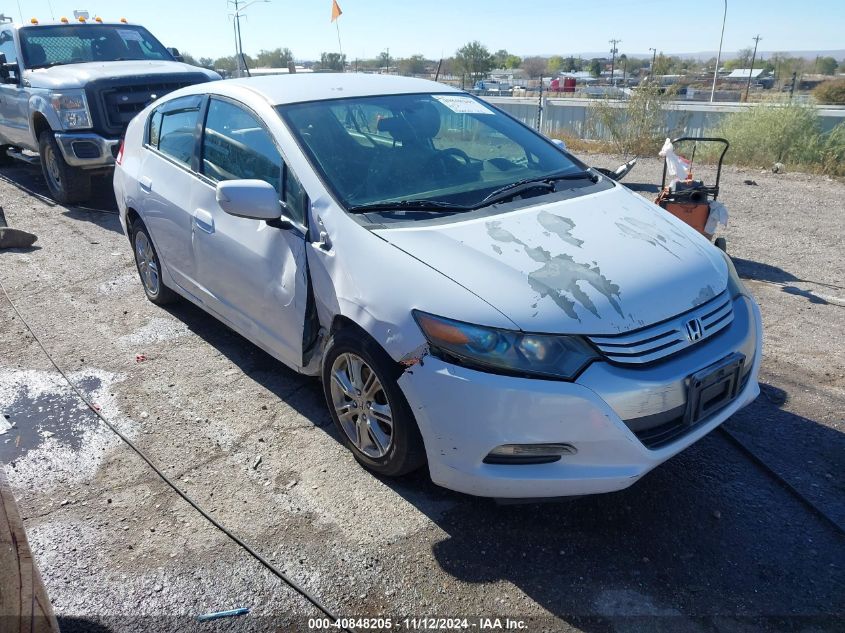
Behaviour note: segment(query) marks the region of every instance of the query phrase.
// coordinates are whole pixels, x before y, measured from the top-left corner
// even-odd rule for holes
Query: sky
[[[392,58],[421,54],[432,59],[450,56],[465,43],[477,39],[492,52],[503,48],[518,56],[585,53],[609,51],[611,38],[619,39],[618,53],[649,55],[650,47],[669,54],[715,51],[718,47],[725,0],[360,0],[337,0],[343,12],[338,22],[341,46],[348,59],[372,58],[388,48]],[[3,11],[16,19],[72,17],[73,9],[85,9],[110,21],[123,17],[146,26],[161,42],[197,57],[218,57],[234,53],[232,5],[225,0],[19,0],[3,2]],[[761,34],[760,51],[845,50],[845,0],[729,0],[723,51],[734,51],[753,46],[753,36]],[[338,32],[331,22],[331,0],[259,0],[244,10],[241,28],[245,53],[253,54],[261,49],[290,48],[297,60],[318,60],[321,52],[338,52]]]

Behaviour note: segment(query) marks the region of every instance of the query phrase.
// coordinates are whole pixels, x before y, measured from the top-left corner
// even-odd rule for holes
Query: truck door
[[[22,88],[19,72],[12,74],[13,83],[0,83],[0,144],[24,147],[34,149],[31,133],[29,128],[28,109],[28,93]],[[5,54],[7,63],[21,62],[18,58],[17,48],[13,28],[3,28],[0,32],[0,52]]]

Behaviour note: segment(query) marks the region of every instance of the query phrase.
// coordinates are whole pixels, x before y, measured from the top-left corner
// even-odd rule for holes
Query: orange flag
[[[342,11],[337,2],[337,0],[332,0],[332,13],[331,22],[335,22],[342,14]]]

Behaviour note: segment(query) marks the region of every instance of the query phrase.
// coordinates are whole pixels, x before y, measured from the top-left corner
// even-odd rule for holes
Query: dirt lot
[[[813,176],[726,170],[722,198],[729,208],[728,249],[762,306],[766,330],[762,397],[725,424],[731,432],[841,528],[837,530],[717,431],[622,492],[552,504],[502,506],[439,489],[422,473],[397,481],[381,480],[360,469],[339,443],[315,382],[298,377],[214,320],[185,302],[165,311],[145,301],[105,180],[95,211],[62,208],[20,189],[45,193],[39,173],[23,165],[1,171],[0,200],[10,224],[40,236],[34,249],[0,252],[0,280],[59,362],[111,419],[155,459],[194,499],[342,616],[443,616],[490,617],[524,619],[528,631],[841,631],[845,621],[845,314],[845,184]],[[64,631],[185,631],[197,614],[239,607],[251,608],[249,617],[196,626],[198,630],[308,630],[307,618],[320,615],[179,499],[124,445],[73,399],[4,300],[0,299],[0,409],[13,427],[0,437],[0,456],[18,497],[33,549]],[[657,161],[643,161],[626,180],[632,188],[650,197],[661,172]],[[612,157],[591,156],[593,164],[614,166]]]

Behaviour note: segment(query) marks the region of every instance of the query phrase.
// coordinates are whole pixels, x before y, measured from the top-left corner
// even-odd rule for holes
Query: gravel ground
[[[524,619],[528,631],[836,631],[845,621],[845,539],[719,432],[713,433],[623,492],[550,504],[504,506],[439,489],[422,473],[393,482],[363,472],[337,440],[316,382],[299,377],[202,312],[184,302],[164,311],[145,301],[105,180],[94,206],[106,212],[59,207],[20,188],[46,193],[38,172],[23,166],[0,171],[0,200],[10,225],[38,234],[35,248],[0,253],[0,280],[61,365],[115,424],[143,448],[179,486],[254,547],[342,616],[462,616],[480,628],[479,616]],[[33,549],[64,631],[308,630],[308,617],[321,615],[199,516],[72,398],[4,299],[0,301],[0,423],[0,456],[18,498]],[[731,212],[727,247],[762,307],[766,330],[762,398],[725,424],[733,434],[839,525],[845,527],[845,345],[845,271],[841,246],[845,225],[845,184],[803,174],[774,174],[728,169],[724,173],[722,198]],[[626,182],[650,198],[661,174],[658,161],[643,160]],[[196,625],[196,614],[239,607],[252,609],[246,618]],[[589,156],[591,163],[609,167],[619,163],[610,156]]]

